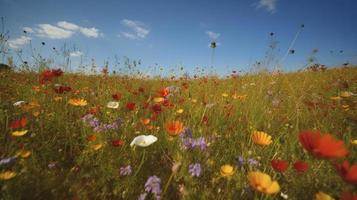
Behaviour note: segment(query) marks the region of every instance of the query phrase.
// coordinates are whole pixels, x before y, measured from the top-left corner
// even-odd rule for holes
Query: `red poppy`
[[[310,131],[304,131],[299,133],[299,140],[300,142],[306,150],[316,157],[321,158],[331,159],[336,158],[340,158],[345,157],[348,153],[348,152],[344,145],[343,141],[335,139],[331,134],[323,134],[323,135],[319,132],[318,131],[314,132]]]
[[[173,107],[173,104],[167,99],[165,99],[162,103],[163,106],[168,107]]]
[[[304,172],[308,170],[309,166],[307,162],[300,160],[298,161],[296,161],[293,166],[296,171],[299,172]]]
[[[50,70],[46,70],[41,73],[40,78],[40,83],[43,84],[47,82],[51,82],[54,77],[58,77],[62,75],[63,73],[64,72],[60,69],[54,69]]]
[[[22,117],[20,120],[16,120],[10,123],[10,128],[11,128],[15,129],[25,127],[28,122],[27,118],[26,117]]]
[[[116,139],[118,140],[113,140],[112,142],[112,146],[116,147],[120,146],[124,144],[124,141],[120,139]]]
[[[275,171],[279,172],[283,172],[287,170],[289,165],[290,164],[286,161],[284,160],[280,160],[276,159],[274,160],[272,160],[271,163],[272,166]]]
[[[340,199],[341,200],[357,200],[357,194],[354,195],[354,197],[352,193],[348,191],[343,191],[345,192],[342,192]]]
[[[139,87],[138,90],[139,92],[143,93],[145,91],[143,87]]]
[[[337,164],[336,167],[337,171],[339,174],[346,182],[357,185],[357,164],[350,166],[349,162],[346,160],[341,164]]]
[[[158,114],[162,112],[162,109],[160,104],[154,104],[152,107],[152,111],[156,114]]]
[[[202,123],[204,124],[208,124],[208,117],[206,116],[205,115],[202,119]]]
[[[117,100],[117,101],[121,99],[122,95],[121,93],[117,93],[112,95],[113,100]]]
[[[71,91],[73,89],[71,87],[67,86],[65,86],[61,85],[61,86],[54,88],[54,90],[55,92],[60,94]]]
[[[131,111],[135,109],[136,104],[133,102],[129,102],[126,104],[126,108]]]
[[[97,137],[96,136],[95,134],[90,134],[92,135],[88,135],[87,138],[88,141],[95,141]]]
[[[169,95],[169,89],[167,88],[163,88],[165,89],[161,89],[159,92],[159,94],[161,97],[165,97]]]

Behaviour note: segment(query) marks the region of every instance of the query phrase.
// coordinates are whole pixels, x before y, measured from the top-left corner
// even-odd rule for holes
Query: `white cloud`
[[[87,37],[91,37],[96,38],[99,36],[99,30],[95,28],[94,27],[90,28],[81,27],[79,30],[81,33]]]
[[[219,38],[218,37],[220,36],[220,33],[216,33],[211,31],[206,31],[206,33],[211,40],[215,40]]]
[[[58,26],[65,29],[70,30],[76,31],[77,30],[80,28],[78,25],[68,22],[64,21],[61,21],[57,23],[57,27]]]
[[[103,36],[103,35],[97,28],[93,27],[89,28],[87,27],[83,27],[73,23],[65,21],[59,21],[56,25],[46,24],[39,24],[34,28],[26,27],[22,28],[29,33],[35,33],[37,37],[41,37],[53,39],[66,39],[72,37],[75,33],[79,33],[87,37],[98,38],[96,37]]]
[[[34,33],[33,29],[29,27],[23,27],[23,30],[29,33]]]
[[[38,27],[40,27],[35,29],[36,31],[37,36],[42,37],[53,39],[65,39],[71,37],[74,33],[74,32],[70,30],[66,30],[59,27],[48,24],[39,24]]]
[[[275,13],[276,12],[276,8],[277,0],[259,0],[259,1],[256,7],[258,8],[262,8],[262,7],[266,9],[267,11],[271,13]]]
[[[70,55],[72,57],[79,57],[83,55],[83,52],[82,52],[78,50],[77,51],[71,52]]]
[[[121,32],[121,35],[124,37],[131,39],[144,39],[150,32],[150,30],[146,28],[145,24],[139,21],[135,21],[126,19],[123,19],[121,22],[122,24],[131,30],[131,32]]]
[[[12,39],[8,40],[9,47],[12,48],[16,49],[20,46],[30,43],[31,39],[31,37],[23,36],[20,37],[15,39]]]
[[[99,30],[94,27],[89,28],[85,27],[82,27],[73,23],[68,22],[64,21],[61,21],[57,23],[57,27],[58,26],[65,29],[73,31],[78,31],[84,35],[84,36],[89,37],[97,38],[100,35]]]

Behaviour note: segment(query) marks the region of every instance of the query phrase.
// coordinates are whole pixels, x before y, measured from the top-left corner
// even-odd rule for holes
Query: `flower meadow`
[[[1,130],[0,145],[0,199],[9,199],[173,199],[305,199],[328,200],[332,199],[357,200],[357,67],[345,67],[318,71],[306,71],[286,73],[274,73],[238,74],[234,71],[228,78],[209,76],[158,78],[141,78],[106,74],[92,75],[68,73],[58,69],[47,69],[38,73],[5,71],[0,72],[0,124]]]

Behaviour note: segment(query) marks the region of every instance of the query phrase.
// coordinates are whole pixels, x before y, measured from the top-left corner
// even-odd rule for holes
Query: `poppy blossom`
[[[16,176],[16,172],[10,171],[7,171],[0,173],[0,180],[8,180],[14,178]]]
[[[129,102],[126,104],[126,108],[131,111],[135,109],[136,104],[133,102]]]
[[[309,166],[307,162],[300,160],[298,161],[296,161],[293,166],[296,171],[299,172],[304,172],[308,170]]]
[[[116,93],[112,95],[113,100],[116,100],[117,101],[121,99],[122,95],[121,93]]]
[[[326,134],[322,135],[320,132],[316,131],[317,132],[308,131],[304,131],[299,133],[299,140],[303,147],[309,152],[316,157],[321,158],[331,159],[336,158],[340,158],[345,157],[348,153],[348,152],[344,145],[343,141],[335,139],[331,134]]]
[[[280,187],[277,181],[272,181],[270,176],[269,175],[259,171],[253,171],[248,173],[248,179],[251,186],[252,187],[257,191],[267,194],[274,194],[279,192],[280,191]]]
[[[272,143],[272,139],[271,139],[272,137],[266,133],[262,131],[253,131],[252,135],[252,139],[254,143],[261,145],[268,145]]]
[[[81,106],[79,107],[85,106],[87,105],[87,101],[83,99],[70,99],[68,102],[68,104],[75,106]]]
[[[95,134],[91,134],[87,136],[87,140],[90,141],[95,141],[97,137],[96,136]]]
[[[25,127],[28,122],[27,118],[25,117],[23,117],[19,120],[17,120],[10,123],[10,128],[11,128],[15,129]]]
[[[160,104],[155,104],[151,107],[152,109],[152,111],[156,114],[157,114],[161,113],[162,109]]]
[[[336,167],[338,173],[346,182],[357,185],[357,164],[350,166],[349,162],[346,160],[341,163],[342,164],[337,164]]]
[[[170,136],[176,136],[183,132],[184,126],[182,122],[178,121],[172,121],[167,123],[166,122],[165,127],[167,131]]]
[[[159,91],[159,95],[162,97],[167,97],[168,96],[170,92],[168,88],[164,88]]]
[[[29,130],[25,130],[21,131],[16,131],[12,132],[12,134],[11,135],[15,137],[20,137],[25,135],[28,131]]]
[[[272,166],[275,171],[279,172],[283,172],[287,170],[289,165],[290,164],[286,161],[284,160],[280,160],[276,159],[274,160],[272,160],[271,163]]]
[[[71,87],[62,85],[58,87],[56,87],[55,86],[54,91],[59,94],[66,93],[64,92],[69,92],[73,89]]]
[[[120,139],[116,139],[118,140],[113,140],[112,142],[112,146],[116,147],[120,146],[124,144],[124,141]]]
[[[320,191],[321,192],[316,193],[315,198],[315,200],[334,200],[334,198],[333,198],[329,195],[325,193]]]
[[[345,191],[343,192],[342,193],[340,199],[341,200],[357,200],[357,194],[353,195],[351,192]]]
[[[157,141],[157,137],[156,137],[152,135],[142,135],[135,137],[131,143],[130,144],[131,147],[135,145],[138,146],[142,147],[146,147],[156,142]]]
[[[220,174],[224,177],[229,177],[233,175],[234,174],[234,170],[233,166],[229,165],[230,164],[226,164],[222,166],[221,166],[220,170]]]

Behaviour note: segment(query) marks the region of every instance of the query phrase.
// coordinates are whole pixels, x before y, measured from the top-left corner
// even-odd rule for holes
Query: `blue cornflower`
[[[131,175],[132,171],[132,169],[130,165],[129,165],[125,167],[120,167],[120,168],[119,172],[120,176],[126,176]]]
[[[160,187],[161,181],[159,177],[158,179],[158,177],[154,175],[155,176],[150,176],[146,182],[145,185],[145,191],[149,193],[151,192],[156,198],[156,199],[160,199],[161,197],[160,198],[161,192],[161,185]]]
[[[196,164],[190,164],[189,167],[189,174],[190,172],[191,176],[194,176],[199,177],[201,173],[202,169],[201,170],[201,165],[198,163],[194,163]]]

